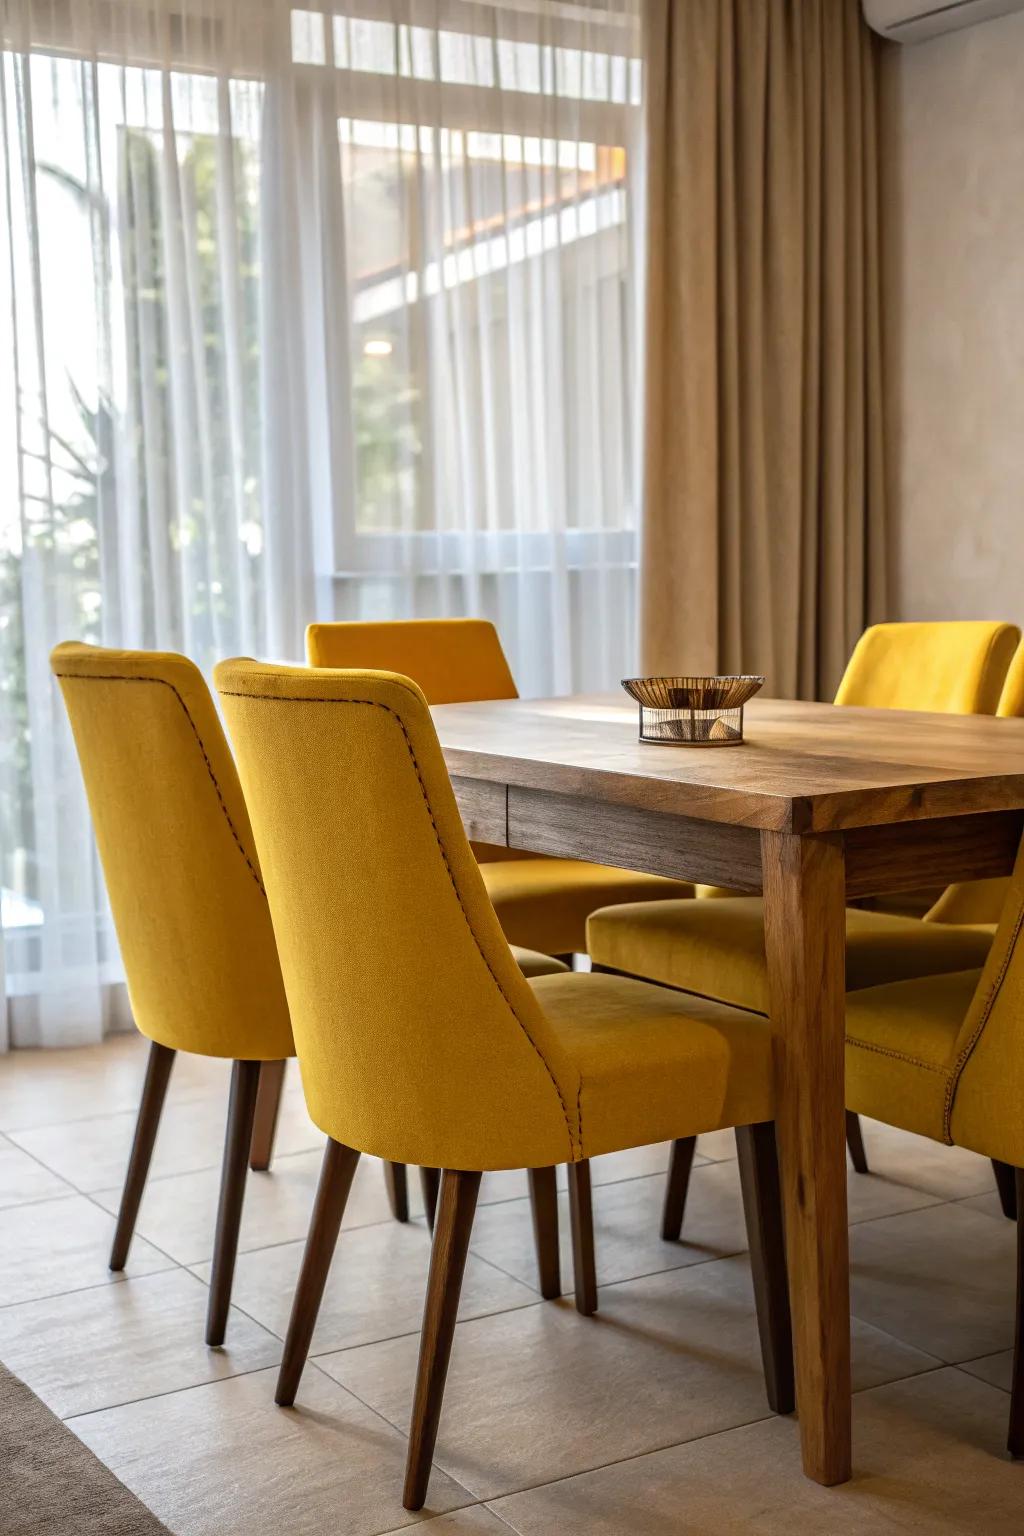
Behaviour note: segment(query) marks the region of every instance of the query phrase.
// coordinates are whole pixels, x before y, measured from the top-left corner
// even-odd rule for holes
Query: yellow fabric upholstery
[[[945,889],[925,915],[924,921],[930,924],[951,925],[988,925],[993,931],[999,920],[1010,883],[1005,876],[987,879],[955,883]]]
[[[846,1098],[847,1108],[936,1140],[946,1140],[946,1110],[953,1083],[958,1038],[981,972],[976,969],[901,981],[847,995]]]
[[[686,901],[612,907],[591,914],[587,932],[588,949],[595,964],[762,1013],[768,1012],[767,981],[762,899],[758,897],[730,897],[708,902]],[[942,926],[892,914],[847,909],[847,989],[853,991],[900,979],[983,966],[992,940],[992,929]]]
[[[881,1120],[959,1145],[1015,1166],[1024,1166],[1024,945],[1024,848],[1022,844],[999,926],[982,970],[875,988],[850,996],[847,1001],[847,1102],[849,1107]]]
[[[579,974],[543,978],[532,983],[536,998],[580,1075],[579,1108],[582,1141],[587,1156],[674,1138],[685,1125],[687,1134],[772,1119],[771,1037],[762,1019],[744,1012],[621,977]]]
[[[559,974],[570,974],[570,967],[560,960],[550,955],[512,945],[512,953],[516,963],[525,977],[530,978]]]
[[[1008,878],[997,878],[952,884],[939,898],[927,914],[927,920],[945,923],[999,923],[1009,886]],[[996,713],[999,718],[1024,718],[1024,641],[1017,648],[1004,681]]]
[[[725,1008],[699,1008],[642,984],[625,987],[616,979],[563,974],[527,983],[513,960],[464,832],[426,702],[415,683],[394,674],[273,667],[238,660],[220,665],[216,677],[260,851],[310,1113],[327,1135],[393,1161],[467,1169],[545,1166],[696,1129],[686,1115],[718,1123],[735,1110],[770,1118],[771,1094],[766,1046],[748,1017]],[[624,1077],[621,1093],[608,1088],[617,1075]],[[580,996],[578,1016],[568,998]]]
[[[1024,1167],[1024,907],[1024,847],[1022,843],[995,940],[957,1041],[956,1074],[947,1128],[951,1138],[961,1145],[1018,1167]]]
[[[67,643],[56,647],[50,661],[61,687],[75,739],[122,956],[134,1018],[142,1034],[170,1048],[220,1057],[275,1060],[294,1054],[290,1026],[271,922],[247,811],[230,751],[204,680],[193,663],[178,655],[112,650]]]
[[[77,747],[124,964],[135,1021],[143,1034],[173,1049],[232,1058],[277,1060],[293,1054],[294,1048],[273,932],[248,816],[235,765],[204,679],[192,662],[176,654],[118,651],[72,643],[56,647],[50,661],[62,689]],[[565,973],[568,967],[548,955],[517,948],[513,953],[525,976]]]
[[[678,905],[681,891],[688,894],[691,888],[684,883],[636,874],[620,869],[570,860],[539,858],[481,863],[483,880],[507,938],[513,943],[560,954],[585,951],[587,918],[595,909],[618,903],[657,905],[669,900]]]
[[[1024,641],[1018,646],[1005,677],[996,713],[1000,718],[1018,718],[1024,716]]]
[[[383,669],[414,678],[430,705],[517,697],[517,690],[495,627],[488,621],[469,619],[441,619],[420,621],[321,623],[307,627],[307,655],[311,667]],[[485,882],[507,938],[512,943],[558,955],[584,950],[586,917],[597,907],[619,901],[645,901],[692,896],[693,885],[570,859],[551,858],[474,842],[474,852],[484,868]]]
[[[865,631],[854,650],[834,700],[835,704],[954,713],[995,713],[1003,683],[1021,632],[1011,624],[983,621],[878,624]]]
[[[389,670],[415,679],[430,704],[517,698],[517,689],[494,625],[486,620],[462,618],[402,621],[313,623],[306,630],[307,659],[312,667]]]

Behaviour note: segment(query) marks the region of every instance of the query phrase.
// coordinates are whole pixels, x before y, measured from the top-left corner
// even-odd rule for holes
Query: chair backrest
[[[1024,846],[1022,842],[996,934],[971,1005],[957,1039],[953,1060],[953,1079],[947,1099],[947,1132],[958,1144],[1018,1167],[1024,1167]]]
[[[579,1144],[578,1075],[511,956],[468,844],[425,699],[413,681],[390,673],[290,668],[237,660],[220,664],[215,675],[256,838],[276,932],[308,1107],[314,1122],[335,1139],[390,1160],[465,1169],[543,1165],[573,1160]]]
[[[59,645],[50,657],[71,721],[125,970],[134,1017],[143,1034],[171,1048],[231,1058],[279,1059],[292,1054],[291,1032],[270,917],[249,820],[235,766],[207,686],[195,665],[180,655],[106,649],[73,643]]]
[[[319,623],[309,624],[306,634],[307,658],[311,666],[389,671],[413,678],[430,705],[519,697],[517,689],[494,624],[486,620],[459,618],[446,619]],[[479,863],[512,862],[538,857],[529,853],[475,840],[472,845]]]
[[[999,921],[1009,890],[1009,880],[1004,877],[955,883],[946,889],[926,915],[927,920],[946,923],[995,925]],[[1024,641],[1017,648],[1004,681],[996,713],[999,718],[1024,718]]]
[[[377,622],[312,623],[306,630],[307,656],[310,666],[390,671],[414,678],[430,705],[517,697],[516,686],[494,625],[486,620],[460,618]]]
[[[996,712],[998,716],[1006,718],[1017,718],[1024,717],[1024,641],[1017,648],[1006,674]]]
[[[855,648],[834,699],[836,704],[949,713],[994,713],[1020,632],[1013,624],[986,621],[951,621],[877,624],[865,631]]]

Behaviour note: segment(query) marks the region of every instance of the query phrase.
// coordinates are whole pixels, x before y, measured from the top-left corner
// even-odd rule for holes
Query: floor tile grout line
[[[984,1199],[990,1196],[994,1200],[998,1201],[998,1193],[994,1187],[990,1190],[982,1190],[970,1195],[953,1197],[944,1203],[959,1205],[966,1205],[973,1201]],[[993,1213],[991,1219],[1003,1222],[1011,1228],[1015,1224],[1011,1218],[1007,1218],[999,1207],[998,1212]],[[989,1214],[979,1210],[978,1214]]]
[[[186,1268],[150,1238],[143,1237],[137,1230],[133,1230],[132,1237],[133,1244],[137,1239],[145,1243],[163,1258],[167,1259],[169,1263],[178,1268]],[[94,1196],[83,1192],[83,1198],[87,1199],[94,1207],[116,1223],[118,1214],[112,1213],[103,1206],[99,1202]],[[111,1273],[118,1273],[114,1271],[107,1271]]]
[[[278,1367],[265,1364],[228,1372],[218,1376],[165,1389],[61,1416],[61,1422],[73,1429],[76,1421],[87,1419],[103,1413],[116,1411],[151,1401],[155,1401],[208,1387],[213,1387],[224,1381],[239,1379]]]
[[[134,1104],[88,1115],[77,1115],[64,1119],[28,1125],[1,1127],[0,1134],[18,1145],[14,1138],[20,1136],[30,1136],[36,1133],[59,1130],[74,1126],[91,1124],[123,1115],[137,1117],[138,1101]],[[172,1086],[168,1091],[167,1105],[180,1106],[199,1104],[208,1100],[219,1102],[221,1091],[176,1092]],[[229,1090],[229,1083],[226,1079],[223,1092],[225,1109]],[[141,1098],[144,1070],[139,1079],[138,1097]]]
[[[270,1252],[291,1246],[305,1245],[309,1232],[304,1232],[300,1236],[267,1242],[251,1248],[239,1247],[237,1257],[240,1259],[264,1252]],[[379,1228],[390,1227],[395,1220],[389,1215],[377,1221],[370,1221],[341,1227],[338,1239],[339,1246],[346,1233],[365,1232]],[[199,1259],[178,1261],[182,1266],[194,1271],[201,1267],[212,1264],[212,1254]],[[407,1222],[402,1224],[410,1227],[417,1226],[423,1218],[418,1213]]]
[[[851,1307],[850,1318],[905,1349],[910,1349],[931,1363],[924,1369],[893,1380],[909,1380],[941,1369],[958,1368],[967,1363],[949,1361],[856,1314]],[[397,1334],[309,1353],[307,1360],[318,1363],[332,1356],[340,1356],[356,1350],[368,1349],[418,1336],[419,1328],[413,1328]],[[566,1303],[566,1310],[572,1314],[571,1291],[549,1300],[540,1297],[519,1307],[505,1307],[456,1319],[456,1329],[514,1312],[523,1312],[559,1301]],[[660,1270],[599,1285],[599,1291],[630,1285],[648,1278],[702,1268],[706,1265],[747,1256],[747,1249],[683,1266],[675,1266],[669,1270]],[[875,1389],[870,1386],[851,1390],[853,1396]],[[990,1356],[976,1356],[972,1359],[984,1359]],[[600,1308],[595,1316],[600,1323]],[[998,1355],[1006,1351],[993,1351]]]
[[[307,1360],[307,1366],[312,1365],[325,1377],[373,1413],[392,1429],[408,1441],[408,1430],[395,1422],[380,1409],[373,1406],[350,1387],[333,1376],[323,1366],[319,1361],[311,1356]],[[432,1458],[431,1466],[442,1471],[447,1478],[452,1476]],[[481,1502],[479,1496],[473,1495],[471,1490],[465,1489],[471,1498],[475,1498],[477,1502]],[[457,1478],[452,1477],[458,1486],[464,1487]],[[401,1337],[408,1337],[411,1335],[402,1335]]]
[[[970,1379],[981,1383],[1003,1393],[1008,1399],[1011,1395],[1012,1388],[1005,1388],[986,1377],[979,1376],[965,1367],[974,1362],[966,1362],[959,1364],[945,1367],[956,1370]],[[992,1357],[982,1356],[975,1359],[984,1359]]]
[[[605,1463],[525,1486],[504,1493],[484,1496],[480,1501],[490,1514],[499,1514],[491,1505],[504,1500],[580,1478],[634,1461],[641,1461],[670,1450],[683,1448],[726,1435],[734,1434],[761,1424],[781,1420],[798,1423],[797,1414],[777,1415],[769,1410],[766,1414],[678,1441],[674,1441],[626,1456],[613,1459]],[[951,1367],[940,1362],[926,1370],[880,1382],[853,1392],[854,1397],[909,1381],[914,1381]],[[513,1530],[518,1529],[506,1520]]]
[[[765,1413],[739,1423],[708,1431],[677,1441],[670,1441],[633,1454],[615,1458],[603,1463],[501,1493],[478,1496],[478,1501],[492,1513],[490,1505],[503,1499],[510,1498],[602,1471],[678,1448],[696,1444],[726,1434],[737,1432],[779,1418],[787,1418],[796,1423],[795,1415],[776,1415],[769,1408]],[[452,1476],[441,1463],[434,1462],[448,1476]]]
[[[370,1412],[375,1417],[408,1442],[408,1430],[396,1424],[378,1408],[368,1402],[344,1383],[340,1382],[320,1366],[314,1358],[307,1357],[307,1367],[312,1365],[319,1375],[323,1377]],[[447,1478],[466,1493],[472,1505],[478,1505],[483,1501],[469,1489],[457,1477],[443,1469],[432,1457],[431,1462],[432,1468],[441,1472]],[[392,1530],[403,1529],[408,1527],[392,1528]],[[288,1413],[289,1408],[280,1410]],[[386,1532],[381,1536],[387,1536]]]
[[[484,1500],[480,1507],[484,1508],[491,1516],[499,1521],[517,1536],[522,1536],[518,1528],[499,1511],[493,1508]]]
[[[156,1279],[161,1275],[170,1275],[177,1270],[190,1273],[184,1265],[171,1260],[160,1269],[148,1269],[141,1275],[127,1275],[121,1269],[117,1279],[100,1279],[90,1286],[72,1286],[70,1290],[48,1290],[44,1296],[23,1296],[20,1301],[0,1301],[0,1313],[13,1311],[19,1307],[31,1307],[42,1301],[61,1301],[69,1296],[87,1296],[96,1290],[110,1290],[115,1286],[128,1286],[144,1279]],[[202,1285],[204,1281],[197,1275],[192,1275],[192,1279],[198,1279]],[[113,1269],[106,1273],[115,1273]]]
[[[69,1193],[81,1193],[73,1183],[66,1179],[64,1175],[55,1170],[34,1152],[5,1137],[10,1143],[11,1148],[20,1152],[27,1157],[50,1176],[58,1179],[61,1183],[66,1185]],[[45,1197],[41,1197],[40,1201],[26,1202],[24,1203],[41,1203]],[[52,1198],[59,1198],[59,1196],[53,1196]]]
[[[169,1261],[164,1267],[136,1274],[119,1273],[119,1278],[103,1280],[84,1286],[73,1287],[66,1290],[25,1297],[15,1301],[0,1302],[0,1315],[17,1309],[40,1303],[60,1300],[73,1296],[80,1296],[120,1286],[156,1278],[186,1268],[173,1261]]]
[[[390,1525],[380,1531],[369,1533],[369,1536],[400,1536],[404,1533],[424,1527],[428,1524],[461,1514],[472,1509],[485,1509],[484,1501],[474,1498],[470,1494],[468,1503],[458,1505],[448,1511],[440,1510],[427,1516],[426,1519],[417,1519],[413,1514],[410,1522],[397,1526]],[[501,1523],[507,1526],[507,1521]]]
[[[421,1328],[417,1326],[394,1335],[318,1350],[315,1354],[311,1351],[306,1359],[319,1362],[332,1356],[346,1354],[355,1350],[372,1348],[420,1336]],[[456,1319],[456,1327],[514,1313],[523,1312],[552,1303],[538,1295],[518,1306],[506,1306]]]
[[[0,1203],[0,1216],[9,1211],[27,1209],[52,1204],[58,1201],[78,1194],[76,1190],[71,1189],[47,1195],[40,1195],[28,1200],[16,1200]]]
[[[106,1184],[96,1187],[88,1187],[75,1183],[51,1163],[46,1162],[38,1153],[11,1141],[11,1148],[21,1152],[49,1174],[66,1185],[66,1193],[94,1198],[102,1194],[119,1192],[122,1186],[117,1184]],[[216,1161],[198,1166],[148,1174],[146,1182],[146,1190],[152,1185],[165,1183],[172,1180],[219,1172],[222,1164]],[[620,1179],[608,1180],[594,1185],[594,1189],[613,1188],[626,1183],[665,1176],[668,1169],[651,1173],[627,1175]],[[518,1195],[505,1195],[492,1199],[479,1201],[479,1208],[483,1209],[528,1200],[528,1190]],[[284,1153],[276,1153],[269,1173],[278,1162],[322,1152],[320,1144]],[[18,1203],[23,1205],[40,1204],[49,1199],[61,1198],[59,1194]],[[715,1160],[707,1159],[700,1167],[719,1166],[730,1159]],[[375,1221],[360,1223],[360,1227],[386,1224],[390,1217]],[[419,1210],[409,1215],[410,1222],[424,1219],[424,1212]],[[75,1121],[68,1124],[87,1123],[105,1118],[97,1115],[86,1121]],[[559,1185],[558,1196],[567,1195],[567,1190]],[[287,1239],[282,1242],[297,1241],[302,1239]],[[266,1244],[267,1248],[283,1244]],[[196,1262],[210,1262],[207,1258]],[[0,1210],[14,1208],[2,1206]],[[356,1230],[354,1226],[345,1230]],[[7,1136],[3,1131],[0,1136]]]

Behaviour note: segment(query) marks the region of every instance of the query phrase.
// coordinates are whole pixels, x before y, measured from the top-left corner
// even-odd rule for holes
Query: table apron
[[[548,855],[599,862],[644,873],[725,886],[756,894],[762,889],[760,830],[587,798],[454,775],[452,783],[467,834],[475,840]],[[1010,874],[1024,827],[1024,810],[976,813],[849,829],[842,833],[809,834],[843,841],[848,899],[941,886],[954,881]]]

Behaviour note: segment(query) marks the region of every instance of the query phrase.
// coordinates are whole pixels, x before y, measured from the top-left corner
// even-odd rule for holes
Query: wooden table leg
[[[793,1324],[797,1399],[805,1474],[827,1486],[847,1481],[851,1474],[851,1406],[849,1280],[846,1180],[844,1077],[845,890],[843,847],[838,836],[799,836],[765,830],[761,838],[770,1007],[776,1050],[777,1114]]]

